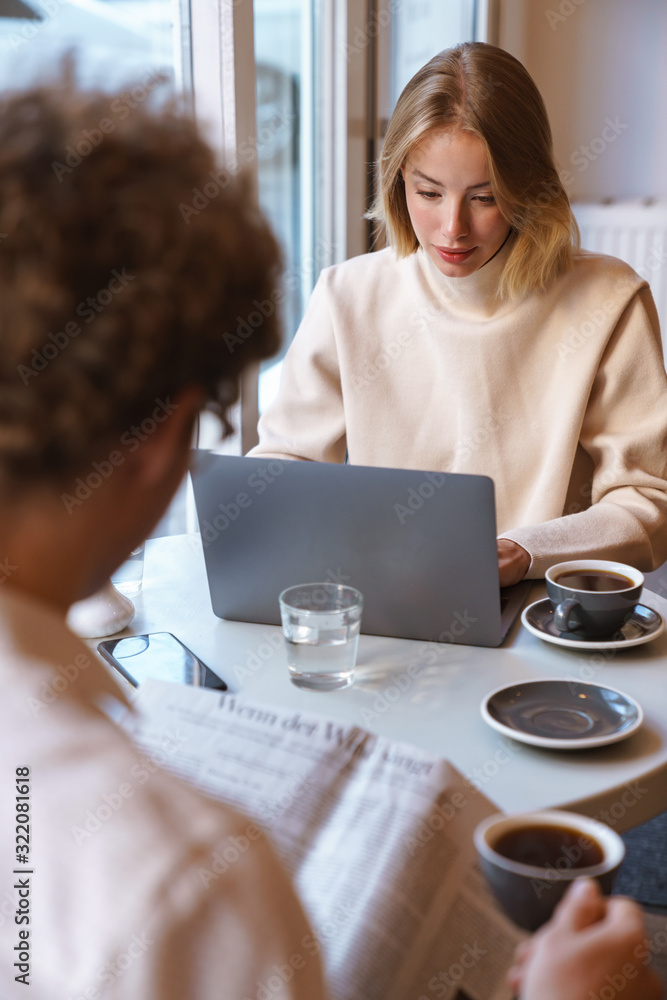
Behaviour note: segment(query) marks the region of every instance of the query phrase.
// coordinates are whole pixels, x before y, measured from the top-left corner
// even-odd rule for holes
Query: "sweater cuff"
[[[530,558],[530,563],[523,579],[529,578],[531,575],[531,569],[533,568],[534,558],[533,554],[526,544],[518,538],[514,537],[512,532],[507,532],[497,536],[497,540],[506,539],[513,541],[526,551]]]

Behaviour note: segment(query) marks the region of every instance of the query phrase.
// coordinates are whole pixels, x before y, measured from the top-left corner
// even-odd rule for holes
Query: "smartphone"
[[[227,684],[212,671],[189,649],[172,634],[167,632],[159,632],[102,641],[97,647],[103,658],[120,672],[131,685],[137,687],[147,678],[206,687],[227,691]]]

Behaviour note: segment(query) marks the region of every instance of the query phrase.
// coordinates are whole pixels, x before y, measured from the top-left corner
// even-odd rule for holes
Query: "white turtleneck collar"
[[[506,241],[492,258],[481,267],[469,275],[460,277],[448,277],[441,272],[425,250],[420,246],[416,252],[418,266],[434,294],[455,313],[477,319],[486,319],[496,315],[506,307],[511,309],[511,304],[498,296],[498,287],[501,274],[514,242],[514,236],[511,232]]]

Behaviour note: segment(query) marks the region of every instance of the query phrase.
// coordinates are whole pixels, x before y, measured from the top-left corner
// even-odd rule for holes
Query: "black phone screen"
[[[98,651],[111,664],[136,688],[147,678],[226,690],[227,684],[212,671],[189,649],[173,635],[167,632],[159,632],[103,641],[98,644]]]

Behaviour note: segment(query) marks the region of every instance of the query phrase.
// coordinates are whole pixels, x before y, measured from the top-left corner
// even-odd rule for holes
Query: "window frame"
[[[191,15],[193,103],[195,114],[206,138],[221,160],[230,170],[246,170],[257,186],[257,164],[252,152],[256,147],[256,113],[254,41],[254,23],[252,3],[235,0],[192,0]],[[258,399],[258,365],[253,365],[242,377],[240,399],[232,416],[238,432],[225,443],[225,452],[244,455],[257,441]],[[216,442],[201,440],[200,444],[213,446]],[[246,150],[245,156],[239,156],[239,150]]]

